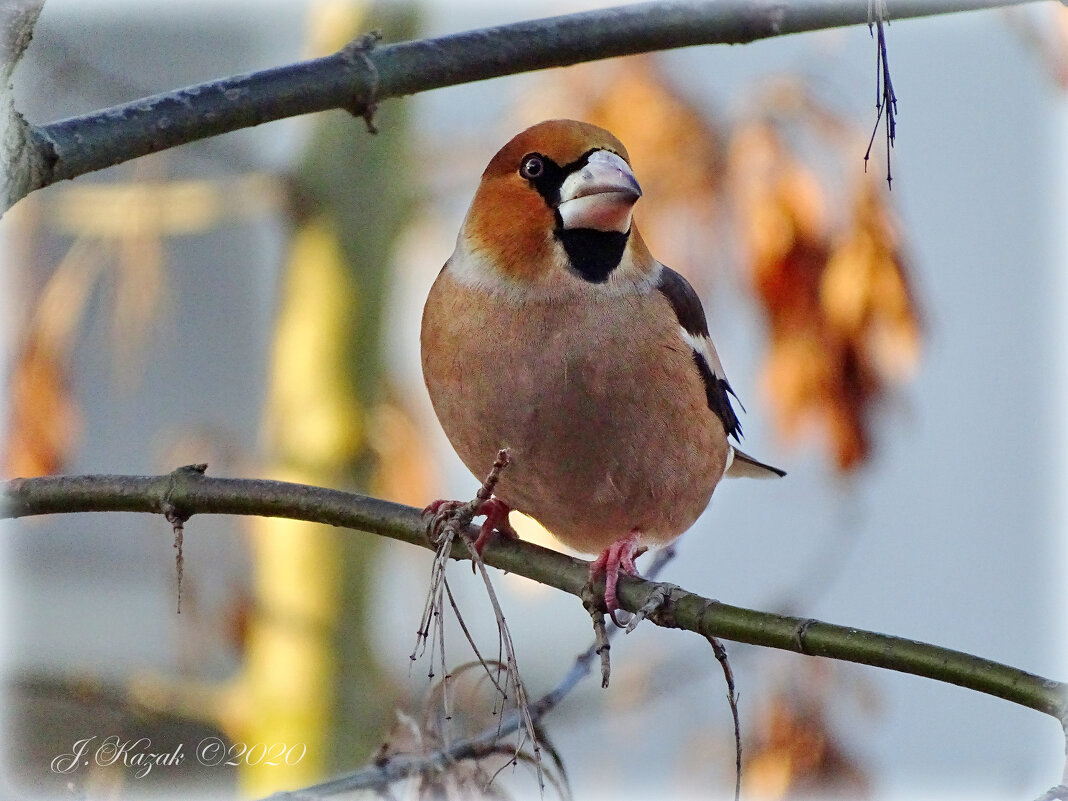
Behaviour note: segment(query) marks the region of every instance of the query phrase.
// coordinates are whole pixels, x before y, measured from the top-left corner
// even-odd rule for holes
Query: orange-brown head
[[[587,123],[570,120],[551,120],[532,126],[515,137],[494,156],[484,172],[460,234],[455,261],[459,279],[477,283],[541,287],[552,292],[575,280],[598,284],[616,280],[634,280],[654,270],[656,265],[631,223],[631,212],[641,193],[624,145],[608,131]]]

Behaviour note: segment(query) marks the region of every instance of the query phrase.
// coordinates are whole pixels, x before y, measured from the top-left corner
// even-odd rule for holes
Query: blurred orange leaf
[[[920,326],[895,220],[889,210],[885,188],[870,175],[858,175],[846,226],[832,225],[829,194],[813,169],[804,165],[787,144],[778,125],[767,118],[757,118],[737,126],[732,135],[728,155],[732,191],[752,285],[768,319],[770,340],[762,378],[781,435],[788,439],[821,432],[838,470],[849,471],[864,463],[871,451],[870,422],[875,404],[895,382],[910,376],[920,354]],[[812,124],[817,134],[837,133],[842,127],[826,125],[826,113],[805,115],[803,104],[790,103],[791,113]]]
[[[776,693],[764,704],[758,723],[758,732],[744,750],[748,757],[743,778],[744,796],[759,799],[782,799],[794,797],[821,797],[838,796],[856,799],[867,797],[869,790],[865,773],[846,750],[830,727],[823,709],[816,703],[783,693]]]
[[[762,704],[755,722],[755,730],[744,745],[743,752],[748,754],[743,779],[744,796],[758,799],[781,799],[803,797],[831,797],[866,798],[871,792],[865,770],[832,725],[831,706],[859,689],[833,666],[817,662],[800,671],[792,670],[782,676]]]
[[[27,477],[62,472],[78,439],[81,418],[71,385],[70,356],[75,336],[90,294],[99,276],[100,262],[96,250],[87,240],[79,239],[74,243],[40,292],[34,312],[28,319],[13,364],[9,382],[8,422],[2,456],[5,475]]]
[[[80,416],[71,392],[66,360],[37,339],[30,339],[16,357],[10,383],[8,431],[4,449],[3,467],[5,476],[33,477],[60,472],[77,440],[80,427]]]

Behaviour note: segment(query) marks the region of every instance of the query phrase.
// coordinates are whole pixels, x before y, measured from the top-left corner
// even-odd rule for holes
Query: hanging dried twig
[[[389,743],[383,745],[371,765],[360,770],[296,792],[273,795],[271,799],[302,798],[318,798],[365,789],[384,791],[392,784],[407,777],[428,775],[466,760],[477,760],[504,753],[498,744],[502,738],[517,730],[525,723],[518,710],[476,735],[449,744],[441,743],[437,750],[426,749],[428,738],[436,742],[444,739],[431,733],[410,731],[412,726],[420,727],[407,716],[397,715],[402,735],[405,731],[414,745],[402,753]],[[549,755],[552,763],[545,776],[563,799],[570,798],[564,766],[540,724],[541,719],[561,702],[592,670],[593,663],[602,653],[602,641],[599,639],[576,658],[571,667],[556,686],[529,705],[529,713],[538,735],[537,740]],[[658,550],[645,573],[652,581],[675,555],[674,547]],[[456,668],[449,677],[454,679],[477,663],[470,663]],[[535,760],[528,754],[516,755],[509,749],[512,759],[530,763]],[[604,633],[603,644],[620,632],[619,628]],[[487,663],[475,652],[484,670]],[[492,671],[486,672],[493,681]]]
[[[508,450],[500,450],[491,470],[471,502],[436,504],[428,520],[427,531],[436,548],[427,598],[417,634],[417,641],[410,658],[413,662],[426,651],[429,638],[431,668],[429,676],[434,677],[433,667],[436,652],[443,676],[442,703],[448,718],[447,668],[445,658],[444,627],[444,599],[446,595],[467,639],[498,693],[502,711],[513,693],[515,707],[521,721],[511,763],[516,764],[529,744],[541,792],[546,787],[541,762],[541,751],[526,691],[521,678],[509,628],[481,555],[466,534],[469,524],[492,495],[501,473],[509,463]],[[463,620],[447,582],[445,571],[451,555],[453,542],[458,535],[468,549],[475,569],[481,574],[497,622],[499,651],[497,659],[489,661],[482,656]],[[503,682],[500,675],[502,668],[505,674]]]
[[[888,25],[888,12],[886,8],[885,0],[869,0],[869,30],[877,42],[877,100],[876,104],[877,116],[864,158],[866,170],[871,151],[880,122],[885,114],[885,132],[888,187],[892,187],[891,158],[891,150],[895,143],[896,133],[897,98],[892,84],[888,61],[884,22]]]
[[[715,655],[722,667],[728,690],[727,696],[733,719],[735,742],[735,760],[736,776],[734,797],[735,801],[739,801],[740,796],[742,772],[742,744],[740,730],[740,720],[738,704],[738,694],[735,685],[733,671],[730,665],[725,647],[720,640],[713,636],[705,637],[712,647]]]

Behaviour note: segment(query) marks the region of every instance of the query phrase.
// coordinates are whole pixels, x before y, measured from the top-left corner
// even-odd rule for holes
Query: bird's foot
[[[426,520],[426,529],[428,538],[433,545],[438,545],[441,541],[447,527],[451,526],[459,530],[464,529],[474,516],[473,510],[469,508],[472,504],[462,501],[438,499],[427,505],[421,512],[421,517]]]
[[[492,495],[502,472],[510,462],[510,453],[508,449],[500,449],[489,473],[472,501],[466,502],[447,500],[435,500],[423,509],[421,516],[427,519],[427,534],[432,544],[437,545],[442,541],[442,536],[449,530],[464,535],[468,526],[474,518],[483,515],[487,518],[472,545],[479,557],[495,532],[512,539],[518,539],[518,535],[509,523],[507,518],[512,508]]]
[[[437,544],[448,525],[456,526],[457,531],[464,531],[473,518],[484,515],[486,519],[473,543],[476,552],[481,556],[486,545],[498,534],[511,539],[517,539],[518,535],[507,519],[511,510],[509,506],[499,499],[492,497],[484,501],[479,499],[469,502],[450,500],[436,500],[423,509],[422,517],[427,519],[427,533],[432,542]]]
[[[625,537],[615,542],[603,551],[590,565],[590,582],[593,583],[599,575],[603,574],[605,578],[605,586],[604,601],[609,615],[618,627],[624,627],[615,614],[620,608],[617,593],[618,576],[622,572],[636,577],[638,573],[634,560],[636,556],[640,554],[639,547],[640,533],[634,530]]]
[[[485,515],[485,520],[480,529],[479,534],[472,545],[480,557],[486,545],[493,539],[495,534],[511,539],[518,539],[518,534],[511,525],[508,518],[511,508],[502,501],[496,498],[490,498],[479,505],[476,515]]]

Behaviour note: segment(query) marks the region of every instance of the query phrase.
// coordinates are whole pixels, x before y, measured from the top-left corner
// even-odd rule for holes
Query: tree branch
[[[378,534],[431,549],[419,509],[342,491],[276,481],[206,477],[196,466],[153,477],[103,475],[47,477],[11,480],[0,485],[0,517],[11,518],[33,515],[94,511],[141,512],[178,515],[184,519],[203,513],[275,516],[326,523]],[[707,637],[715,637],[812,655],[861,663],[930,678],[996,696],[1053,716],[1063,723],[1068,717],[1068,685],[968,654],[912,640],[817,621],[773,614],[727,605],[669,585],[665,603],[647,618],[660,626],[685,629]],[[485,547],[484,562],[580,597],[589,573],[587,562],[526,542],[503,538]],[[624,609],[636,613],[662,585],[635,578],[621,577],[619,596]]]
[[[44,180],[49,167],[42,162],[49,150],[41,143],[32,141],[34,134],[33,128],[15,108],[11,77],[30,43],[35,25],[45,0],[0,0],[0,195],[3,204],[0,213],[19,199],[22,195],[16,196],[11,187],[33,186]]]
[[[30,126],[21,158],[40,166],[16,177],[18,182],[9,187],[0,214],[28,193],[50,184],[193,141],[287,117],[341,107],[370,121],[377,103],[383,99],[507,75],[644,52],[707,44],[738,44],[781,35],[868,22],[866,1],[802,0],[775,2],[768,0],[687,0],[680,2],[653,2],[523,22],[435,38],[374,47],[374,37],[364,36],[330,56],[188,87],[45,125]],[[899,0],[890,4],[891,17],[897,19],[1021,4],[1032,0]]]

